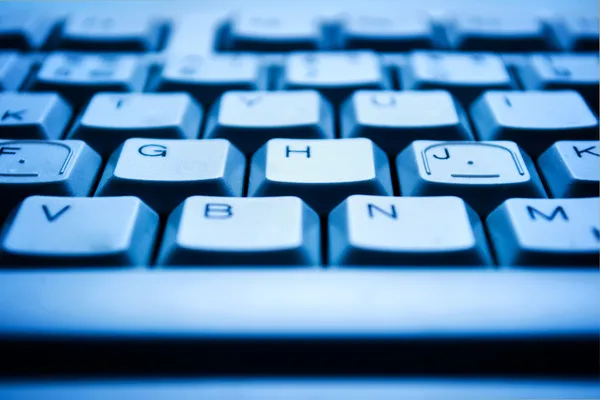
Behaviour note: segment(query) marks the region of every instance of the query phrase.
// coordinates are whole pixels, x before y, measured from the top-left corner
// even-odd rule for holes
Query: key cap
[[[230,198],[199,196],[194,196],[187,199],[169,217],[157,263],[163,265],[320,265],[320,224],[318,215],[300,199],[295,197],[251,198]]]
[[[597,16],[592,15],[586,16],[563,16],[556,18],[550,19],[548,26],[549,37],[557,47],[565,51],[592,51],[597,53],[599,48],[599,21]]]
[[[166,140],[134,138],[126,141],[110,158],[96,191],[96,196],[112,196],[133,195],[138,197],[160,214],[168,214],[187,197],[198,194],[221,196],[242,196],[246,163],[245,157],[227,141],[222,139],[206,140]]]
[[[516,52],[539,51],[549,50],[549,46],[545,38],[544,27],[540,19],[532,15],[499,15],[488,13],[490,14],[466,14],[456,15],[448,24],[446,28],[446,38],[451,48],[455,49],[471,51]]]
[[[25,197],[36,194],[63,196],[87,196],[92,189],[101,166],[101,159],[92,149],[83,142],[74,140],[58,141],[33,140],[19,141],[1,140],[0,145],[0,216],[5,216]]]
[[[512,266],[566,266],[587,265],[597,267],[600,261],[600,232],[599,228],[600,214],[600,200],[596,198],[584,198],[580,199],[509,199],[490,214],[486,222],[498,261],[501,265]]]
[[[372,140],[389,154],[395,156],[413,141],[422,139],[435,140],[474,140],[467,117],[462,108],[447,91],[358,91],[351,96],[342,107],[341,118],[341,136],[345,138],[358,137],[366,137]]]
[[[318,90],[333,103],[340,103],[354,91],[362,89],[390,89],[391,85],[384,72],[379,59],[375,53],[366,51],[349,52],[293,53],[286,58],[284,69],[281,75],[279,85],[279,89],[314,89]]]
[[[220,97],[224,92],[232,90],[267,90],[268,71],[262,67],[258,58],[250,55],[240,55],[221,54],[204,57],[191,55],[182,57],[176,56],[168,58],[164,68],[161,73],[156,87],[156,91],[167,92],[187,91],[199,102],[204,105],[210,105]]]
[[[31,12],[16,12],[3,9],[0,15],[0,48],[5,48],[26,51],[40,49],[46,44],[52,32],[55,22],[53,19]]]
[[[17,53],[8,51],[0,51],[0,91],[16,91],[21,88],[30,70],[30,62],[23,57],[19,56]]]
[[[306,140],[298,139],[271,139],[255,153],[251,161],[248,195],[253,197],[274,196],[299,196],[311,207],[320,214],[327,213],[351,194],[393,195],[389,166],[386,154],[371,141],[365,138]]]
[[[431,197],[425,198],[407,197],[401,198],[374,196],[355,195],[349,197],[331,212],[328,219],[329,231],[329,265],[383,265],[406,266],[441,265],[488,265],[492,262],[481,221],[475,212],[458,197]]]
[[[539,54],[530,56],[529,62],[522,65],[517,71],[524,89],[529,90],[576,90],[584,97],[593,110],[598,110],[598,88],[599,82],[598,69],[599,67],[597,55],[570,54],[559,54],[543,55]]]
[[[198,137],[202,118],[202,109],[187,93],[164,93],[160,94],[142,93],[123,94],[117,93],[101,93],[94,96],[69,135],[69,138],[83,140],[104,157],[108,156],[122,143],[127,139],[133,137],[187,139]]]
[[[60,37],[59,47],[65,49],[92,51],[150,51],[157,50],[161,34],[161,24],[155,19],[148,16],[111,13],[113,14],[83,13],[77,13],[69,16],[64,23]]]
[[[271,138],[334,139],[334,118],[331,105],[316,91],[306,90],[305,91],[251,92],[236,91],[226,93],[213,108],[206,127],[205,138],[224,138],[229,140],[245,154],[250,156]]]
[[[90,198],[72,198],[48,196],[32,196],[23,201],[13,219],[7,223],[8,228],[2,240],[2,265],[7,266],[42,266],[46,265],[61,266],[121,266],[148,265],[152,252],[152,246],[157,236],[159,223],[158,215],[136,197]]]
[[[486,215],[508,198],[517,197],[547,197],[532,161],[514,142],[504,141],[474,142],[453,142],[415,141],[397,156],[396,161],[401,196],[457,196],[463,199],[482,216]]]
[[[0,93],[0,139],[60,139],[70,120],[72,113],[71,107],[57,94],[53,93]]]
[[[402,90],[447,89],[465,106],[471,103],[486,90],[510,90],[516,88],[500,56],[488,53],[466,53],[434,52],[416,51],[409,55],[405,68],[400,68],[400,82]]]
[[[132,55],[88,54],[62,52],[50,54],[44,61],[36,76],[31,89],[35,91],[57,91],[74,106],[81,106],[99,91],[125,92],[137,92],[142,91],[147,77],[147,67],[142,63],[140,58]]]
[[[498,92],[486,92],[471,108],[471,114],[474,127],[480,140],[507,140],[514,141],[532,157],[537,157],[557,140],[592,140],[598,138],[598,120],[577,92],[567,91],[545,92],[541,91],[521,92]]]
[[[347,15],[342,22],[342,39],[344,48],[373,50],[381,52],[397,52],[418,49],[429,49],[435,46],[436,40],[431,21],[426,16],[404,14],[397,17],[383,14],[364,14],[360,15]]]
[[[228,31],[226,48],[237,51],[282,52],[297,50],[314,50],[323,48],[325,44],[324,34],[319,21],[314,18],[296,14],[280,15],[257,13],[247,13],[234,16],[230,22]]]
[[[558,141],[540,156],[537,162],[540,173],[545,182],[549,192],[554,198],[579,197],[598,197],[600,184],[600,166],[599,162],[600,152],[598,141]]]

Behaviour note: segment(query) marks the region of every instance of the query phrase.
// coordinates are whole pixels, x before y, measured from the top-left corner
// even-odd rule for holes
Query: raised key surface
[[[5,266],[40,266],[44,265],[67,266],[87,266],[110,265],[116,266],[147,265],[152,254],[152,247],[158,231],[158,215],[136,197],[95,198],[73,197],[33,196],[26,199],[19,207],[13,218],[6,223],[8,228],[2,238],[0,250],[2,255],[1,264]]]
[[[19,202],[28,196],[39,194],[62,196],[88,196],[94,185],[101,166],[101,157],[82,141],[74,140],[59,141],[41,140],[33,140],[17,141],[1,140],[0,145],[0,217],[6,216]]]
[[[485,93],[471,108],[471,117],[479,140],[508,140],[516,142],[523,150],[533,157],[537,157],[554,143],[559,140],[592,140],[598,138],[598,120],[578,93],[573,91],[559,91],[545,92],[541,91],[511,92],[494,91]]]
[[[365,137],[372,140],[390,155],[395,156],[414,140],[474,140],[467,117],[463,109],[447,91],[357,91],[342,105],[341,118],[341,136],[345,138],[358,137]]]
[[[248,191],[248,196],[256,197],[269,196],[299,196],[316,211],[321,214],[327,213],[351,194],[393,195],[389,165],[386,154],[369,139],[358,138],[354,139],[305,140],[297,139],[271,139],[252,157]]]
[[[475,212],[458,197],[429,197],[425,198],[407,197],[390,197],[355,195],[348,198],[331,212],[328,219],[329,245],[329,263],[333,265],[392,265],[396,266],[431,265],[488,265],[492,263],[481,221]]]
[[[122,143],[129,138],[135,137],[158,138],[197,138],[200,133],[200,127],[203,113],[201,108],[187,93],[137,93],[131,94],[109,93],[101,93],[94,96],[81,117],[72,130],[68,137],[84,140],[104,157],[108,156]]]
[[[111,157],[103,174],[95,196],[106,196],[133,195],[140,198],[154,210],[161,214],[168,214],[187,197],[198,194],[221,196],[242,196],[246,162],[245,157],[227,141],[222,139],[206,140],[168,140],[135,138],[127,140]]]
[[[184,91],[189,93],[203,105],[208,106],[218,99],[224,92],[232,90],[267,90],[268,71],[261,64],[259,58],[251,55],[227,54],[215,54],[208,57],[194,55],[182,56],[169,56],[159,76],[156,85],[156,90],[160,92],[179,92]]]
[[[517,197],[546,197],[544,189],[532,161],[514,142],[502,141],[476,142],[453,142],[415,141],[397,156],[396,160],[401,196],[457,196],[463,199],[482,216],[486,215],[508,198]]]
[[[557,46],[566,51],[585,51],[598,52],[599,46],[599,21],[597,15],[587,15],[572,16],[569,15],[565,16],[557,16],[550,21],[549,28],[550,37]]]
[[[30,63],[23,57],[12,51],[0,51],[0,91],[15,91],[21,88],[30,70]]]
[[[61,139],[72,115],[72,108],[56,93],[0,93],[0,139]]]
[[[70,15],[65,21],[61,31],[59,44],[60,48],[89,51],[149,51],[156,50],[160,41],[161,27],[157,20],[151,17],[139,15],[135,16],[130,14],[120,15],[117,11],[109,14],[84,12]]]
[[[466,107],[486,90],[510,90],[516,88],[500,56],[490,53],[456,53],[437,51],[416,51],[409,55],[406,63],[400,70],[400,85],[403,90],[445,89],[450,92]]]
[[[551,195],[556,198],[575,197],[594,197],[599,195],[600,181],[600,147],[598,141],[558,141],[540,156],[537,162],[539,170]]]
[[[370,49],[383,52],[397,52],[418,49],[428,49],[434,47],[436,43],[436,38],[430,18],[426,15],[418,15],[402,14],[398,16],[391,16],[384,13],[366,13],[364,14],[348,15],[343,18],[341,30],[343,48],[355,49]]]
[[[597,268],[600,261],[600,198],[564,199],[520,199],[508,199],[486,219],[486,223],[500,265],[523,266],[553,266],[573,267],[579,265],[586,265]]]
[[[353,51],[347,52],[292,53],[286,59],[284,67],[279,80],[279,89],[315,89],[321,92],[333,103],[339,103],[346,99],[352,92],[362,89],[390,89],[391,85],[378,57],[375,53],[368,51]]]
[[[83,105],[95,94],[102,91],[121,92],[138,92],[143,90],[148,74],[148,67],[142,63],[139,57],[131,55],[97,54],[69,52],[52,53],[45,58],[33,82],[31,90],[36,91],[57,91],[75,107]]]
[[[531,56],[527,62],[521,64],[517,69],[520,80],[525,90],[576,90],[584,97],[592,109],[598,110],[599,60],[597,54],[566,54],[552,53],[550,54],[536,54]]]
[[[55,21],[30,10],[28,12],[7,10],[3,9],[0,15],[0,48],[4,48],[27,51],[28,50],[39,50],[47,43],[53,28]]]
[[[157,261],[158,265],[316,265],[320,264],[320,225],[318,215],[297,197],[249,198],[230,198],[199,196],[189,198],[171,214],[168,220],[162,246]]]
[[[251,92],[237,91],[225,93],[220,100],[212,109],[211,114],[207,122],[205,138],[223,138],[229,140],[249,157],[271,138],[334,139],[334,117],[332,107],[317,91],[307,90],[304,91]]]

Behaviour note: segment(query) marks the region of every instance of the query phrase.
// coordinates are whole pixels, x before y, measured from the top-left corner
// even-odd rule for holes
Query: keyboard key
[[[60,139],[68,125],[72,114],[71,107],[58,95],[54,93],[0,93],[0,139]]]
[[[195,55],[169,57],[160,75],[157,85],[156,90],[163,92],[185,91],[189,93],[198,101],[205,106],[211,104],[225,92],[231,90],[266,90],[268,77],[267,70],[261,66],[259,58],[249,55],[239,55],[219,54],[208,57],[194,56]]]
[[[16,91],[20,89],[29,73],[30,69],[30,62],[23,57],[19,56],[17,53],[8,51],[2,51],[0,54],[0,91]]]
[[[532,157],[537,157],[557,140],[592,140],[598,138],[598,120],[577,92],[567,91],[545,92],[541,91],[521,92],[516,91],[504,92],[487,92],[471,107],[471,114],[474,127],[480,140],[507,140],[514,141]]]
[[[32,50],[41,49],[47,42],[52,32],[55,21],[38,14],[30,12],[13,12],[3,9],[0,15],[0,48],[20,50]]]
[[[587,51],[598,52],[599,48],[599,21],[597,15],[591,15],[587,16],[566,16],[552,19],[549,23],[549,35],[557,47],[566,51]]]
[[[299,196],[316,211],[321,214],[327,213],[351,194],[393,195],[389,165],[386,154],[367,138],[351,139],[310,140],[292,139],[271,139],[252,156],[248,192],[248,196],[258,197],[267,196]]]
[[[455,49],[471,51],[516,52],[541,51],[550,49],[546,41],[543,23],[539,18],[531,15],[497,15],[489,13],[487,14],[466,14],[458,15],[451,20],[446,28],[446,38],[451,48]]]
[[[431,197],[425,198],[405,197],[401,198],[393,197],[354,195],[348,198],[329,214],[329,263],[333,265],[383,265],[406,266],[441,265],[487,265],[493,263],[487,246],[483,226],[477,214],[458,197]]]
[[[498,261],[501,265],[516,266],[564,266],[587,265],[597,267],[600,261],[600,232],[599,228],[600,214],[600,198],[583,198],[581,199],[511,199],[506,201],[487,218],[486,222]]]
[[[345,138],[358,137],[366,137],[372,140],[389,154],[394,156],[415,140],[474,140],[466,114],[461,107],[447,91],[358,91],[351,96],[342,107],[341,124],[341,136]]]
[[[187,199],[169,217],[157,263],[163,265],[316,265],[320,264],[320,223],[318,215],[297,197],[249,198],[233,198],[194,196]]]
[[[375,53],[366,51],[349,52],[291,53],[286,60],[284,69],[281,75],[279,89],[314,89],[318,90],[334,103],[340,103],[354,91],[362,89],[390,89],[391,85],[385,74],[379,59]]]
[[[247,14],[235,15],[230,22],[226,40],[226,48],[231,50],[242,51],[277,52],[282,52],[298,50],[314,50],[323,48],[325,44],[323,31],[319,21],[315,18],[292,14],[283,15],[253,14]]]
[[[2,240],[2,264],[6,266],[41,266],[45,265],[62,266],[110,266],[148,265],[152,254],[152,246],[158,233],[159,219],[157,214],[136,197],[93,198],[73,198],[46,196],[34,196],[26,199],[20,206],[13,219],[7,223],[8,228]]]
[[[148,73],[147,66],[142,63],[140,58],[130,55],[111,55],[71,53],[52,53],[44,61],[34,81],[31,89],[35,91],[57,91],[74,106],[81,106],[95,94],[102,91],[125,92],[138,92],[143,90]]]
[[[452,142],[416,141],[399,154],[396,160],[401,196],[457,196],[463,199],[482,216],[486,215],[508,198],[517,197],[546,197],[544,189],[531,159],[513,142],[504,141],[486,142]]]
[[[0,216],[5,216],[21,201],[28,196],[36,194],[64,196],[87,196],[93,187],[101,167],[101,158],[88,146],[84,142],[72,140],[62,141],[45,141],[41,140],[9,141],[1,140],[0,145]]]
[[[537,163],[540,172],[552,197],[558,198],[577,197],[591,197],[598,196],[600,184],[600,149],[598,141],[558,141],[540,156]]]
[[[134,93],[130,94],[110,93],[101,93],[94,96],[70,134],[70,138],[83,140],[104,157],[108,156],[122,143],[127,139],[133,137],[185,139],[198,138],[202,117],[202,109],[187,93]]]
[[[134,138],[126,141],[111,157],[103,174],[95,196],[110,196],[133,195],[138,197],[160,214],[168,214],[187,197],[198,194],[221,196],[242,196],[246,164],[245,157],[227,141],[222,139],[208,140],[166,140]]]
[[[467,106],[485,91],[494,89],[501,90],[510,90],[516,88],[500,56],[489,53],[470,53],[430,52],[418,51],[409,54],[406,66],[400,69],[400,80],[401,88],[405,90],[444,89],[452,93],[463,105]]]
[[[398,17],[382,14],[376,15],[370,14],[350,15],[343,19],[342,29],[343,48],[372,50],[384,52],[398,52],[419,49],[429,49],[435,47],[436,40],[431,21],[426,16],[405,14]]]
[[[249,92],[227,92],[213,108],[206,127],[206,138],[224,138],[229,140],[245,154],[251,156],[265,143],[271,138],[334,139],[334,115],[330,104],[316,91],[306,90],[307,91]]]
[[[156,19],[146,16],[120,15],[116,13],[103,15],[96,13],[80,13],[71,15],[67,18],[62,29],[59,46],[65,49],[92,51],[152,51],[158,48],[161,32],[161,26]]]
[[[597,110],[598,106],[599,68],[598,55],[563,54],[541,55],[531,55],[528,63],[523,64],[517,71],[524,89],[529,90],[576,90],[584,97],[592,109]]]

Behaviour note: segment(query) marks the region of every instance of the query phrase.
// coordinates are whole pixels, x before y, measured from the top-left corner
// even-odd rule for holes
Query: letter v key
[[[63,214],[70,208],[70,204],[65,206],[57,212],[53,214],[52,214],[47,205],[42,205],[42,208],[46,217],[49,222],[53,222],[57,219]]]

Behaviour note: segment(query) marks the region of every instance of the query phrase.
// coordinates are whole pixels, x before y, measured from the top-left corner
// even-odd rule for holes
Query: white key
[[[131,265],[148,265],[152,254],[152,247],[157,236],[159,223],[158,215],[136,197],[92,198],[74,197],[32,196],[23,201],[13,219],[7,223],[8,228],[1,242],[2,264],[9,266],[29,265],[36,266],[42,265],[75,266],[80,267],[102,265],[124,266]]]
[[[430,265],[487,265],[492,263],[486,241],[482,224],[476,213],[458,197],[429,197],[425,198],[407,197],[390,197],[355,195],[350,197],[332,211],[329,217],[329,263],[333,265],[403,265],[407,266]]]
[[[556,198],[573,197],[598,197],[600,184],[600,147],[598,141],[558,141],[539,157],[538,164],[540,172],[551,195]]]
[[[273,139],[267,142],[252,158],[248,192],[248,196],[258,197],[263,196],[299,196],[320,214],[328,212],[351,194],[393,195],[389,165],[386,154],[370,140],[365,138],[353,139],[307,140],[293,139]]]
[[[230,198],[199,196],[194,196],[187,199],[169,217],[157,263],[161,265],[232,265],[236,264],[251,265],[320,265],[320,224],[318,215],[297,197],[257,198]]]
[[[583,198],[579,199],[509,199],[487,217],[486,222],[499,264],[503,265],[520,266],[538,265],[543,266],[562,266],[585,265],[598,267],[600,260],[600,198]]]
[[[131,93],[127,94],[111,93],[102,93],[94,96],[77,124],[74,128],[69,137],[83,140],[103,156],[108,156],[121,144],[128,138],[137,137],[174,139],[193,139],[199,136],[202,117],[202,109],[191,96],[186,93]]]
[[[415,141],[409,147],[399,154],[396,160],[401,196],[457,196],[463,199],[481,215],[486,215],[506,199],[514,197],[547,197],[532,161],[524,154],[514,142],[504,141],[476,142],[451,142]]]
[[[96,196],[134,195],[139,197],[159,213],[168,214],[187,197],[199,194],[222,196],[242,196],[246,162],[244,155],[225,139],[200,140],[136,139],[128,139],[111,157],[101,179]]]

